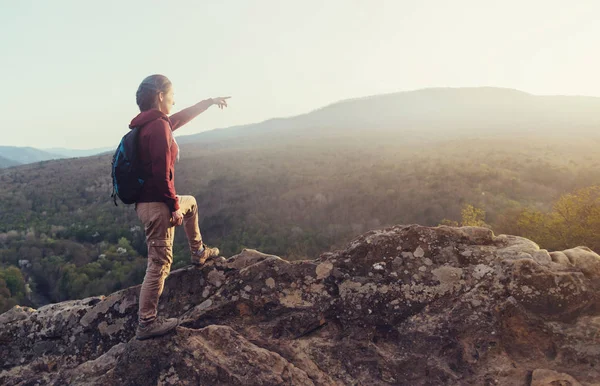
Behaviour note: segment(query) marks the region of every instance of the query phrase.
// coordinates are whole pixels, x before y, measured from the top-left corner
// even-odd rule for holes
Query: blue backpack
[[[117,206],[117,197],[125,204],[134,204],[140,197],[144,183],[144,179],[140,163],[138,159],[138,142],[140,127],[135,127],[128,133],[124,135],[114,154],[112,161],[112,171],[111,173],[113,185],[113,190],[111,197]]]

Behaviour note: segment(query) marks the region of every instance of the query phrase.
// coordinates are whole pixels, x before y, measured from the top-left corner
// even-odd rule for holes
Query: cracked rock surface
[[[424,227],[410,224],[372,231],[354,239],[345,249],[321,255],[318,259],[291,263],[250,249],[228,259],[218,259],[200,268],[190,267],[170,273],[160,302],[159,314],[180,319],[180,326],[170,335],[145,341],[134,340],[139,285],[110,295],[49,305],[36,310],[18,306],[0,316],[0,385],[379,385],[600,385],[600,256],[584,247],[549,253],[527,239],[506,235],[495,236],[486,228]]]

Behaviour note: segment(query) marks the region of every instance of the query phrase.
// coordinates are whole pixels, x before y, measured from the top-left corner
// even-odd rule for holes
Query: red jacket
[[[138,152],[143,171],[146,178],[139,202],[162,202],[166,203],[171,212],[178,210],[179,206],[174,184],[174,167],[179,149],[173,138],[172,132],[187,123],[212,105],[212,100],[208,99],[200,102],[169,117],[160,111],[154,109],[142,112],[133,119],[129,125],[130,129],[134,127],[141,127]]]

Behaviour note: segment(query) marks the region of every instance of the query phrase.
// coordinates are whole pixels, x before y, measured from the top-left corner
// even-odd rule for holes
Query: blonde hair
[[[140,84],[136,93],[136,102],[141,112],[158,107],[158,100],[157,95],[161,92],[167,93],[172,85],[171,81],[166,76],[158,74],[147,76]]]

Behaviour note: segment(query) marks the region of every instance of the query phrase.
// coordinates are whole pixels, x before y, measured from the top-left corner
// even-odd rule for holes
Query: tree
[[[131,255],[132,253],[135,254],[135,252],[129,241],[125,237],[121,237],[118,241],[118,246],[126,250],[127,254]]]
[[[485,212],[483,209],[477,208],[467,203],[463,208],[461,212],[461,225],[464,226],[490,227],[485,221]]]
[[[9,267],[4,269],[0,269],[0,278],[4,280],[9,291],[12,297],[21,297],[25,295],[25,281],[21,272],[18,268],[14,266]]]
[[[7,284],[5,280],[1,278],[0,279],[0,299],[3,299],[1,298],[7,299],[11,297],[11,293],[7,286]],[[1,309],[0,312],[2,312]]]
[[[516,222],[522,236],[532,239],[544,248],[554,250],[565,249],[584,245],[596,251],[600,250],[600,186],[592,186],[562,195],[554,204],[552,210],[547,213],[531,209],[526,209],[521,212]]]

